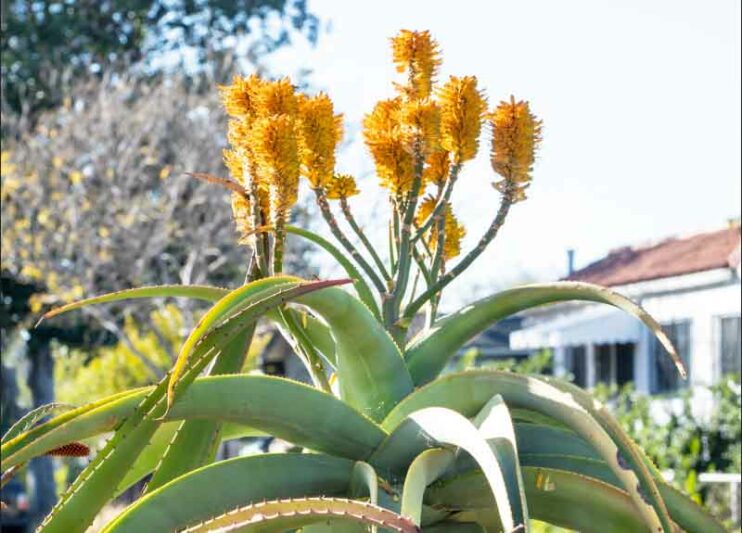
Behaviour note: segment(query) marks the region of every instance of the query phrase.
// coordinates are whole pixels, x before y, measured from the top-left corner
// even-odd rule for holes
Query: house
[[[510,334],[511,349],[520,350],[553,349],[556,375],[571,374],[576,384],[589,388],[601,383],[621,385],[633,381],[638,391],[650,394],[671,394],[685,387],[705,386],[717,383],[723,374],[740,373],[740,347],[741,343],[740,226],[735,223],[724,229],[669,239],[646,246],[623,247],[612,251],[605,257],[569,275],[566,279],[593,283],[609,287],[637,302],[660,322],[686,364],[690,374],[687,383],[679,377],[672,362],[649,330],[633,317],[608,305],[585,303],[559,304],[534,310],[525,315],[522,328]]]

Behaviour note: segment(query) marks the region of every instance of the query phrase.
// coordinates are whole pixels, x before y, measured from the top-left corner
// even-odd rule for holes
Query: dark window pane
[[[634,343],[621,343],[616,345],[616,381],[617,385],[622,386],[634,380]]]
[[[742,325],[740,317],[728,317],[721,319],[720,323],[721,345],[721,370],[723,375],[732,373],[736,374],[740,374],[742,370]]]
[[[612,366],[613,352],[612,345],[605,344],[596,346],[595,354],[596,356],[596,379],[598,383],[611,384],[613,383],[613,371]]]
[[[573,378],[573,382],[580,387],[586,387],[587,383],[586,378],[586,351],[584,346],[570,347],[567,352],[567,367]]]
[[[653,392],[658,393],[671,392],[679,389],[684,380],[681,379],[673,362],[659,342],[655,339],[652,344],[653,348],[654,369]],[[684,321],[661,325],[663,329],[670,339],[689,371],[690,327],[690,321]]]

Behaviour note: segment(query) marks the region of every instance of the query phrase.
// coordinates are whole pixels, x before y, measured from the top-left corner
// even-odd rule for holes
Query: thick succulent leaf
[[[494,394],[500,394],[509,406],[536,411],[562,422],[591,444],[613,471],[633,500],[638,511],[653,531],[662,529],[672,531],[668,513],[661,500],[651,496],[656,493],[656,483],[645,465],[638,464],[635,471],[623,461],[624,457],[634,456],[635,451],[622,440],[614,441],[602,426],[572,396],[537,378],[504,372],[481,370],[446,376],[418,390],[400,403],[383,422],[382,426],[388,429],[394,428],[412,412],[432,406],[446,407],[469,417],[475,416]]]
[[[327,282],[302,283],[288,289],[266,292],[259,289],[266,286],[260,282],[253,282],[259,287],[251,305],[246,305],[234,320],[227,320],[230,327],[226,333],[220,331],[224,323],[207,334],[208,339],[197,344],[175,389],[171,384],[170,376],[166,376],[145,398],[117,429],[114,435],[62,496],[56,506],[41,525],[40,531],[72,533],[85,530],[99,511],[111,497],[126,473],[127,466],[131,465],[153,436],[167,410],[167,392],[172,391],[172,397],[186,389],[205,367],[241,329],[247,328],[259,317],[273,307],[284,304],[298,295],[327,286]],[[281,285],[281,280],[273,280],[275,285]]]
[[[486,533],[486,529],[478,523],[472,522],[450,522],[446,521],[444,522],[440,522],[434,525],[424,528],[424,533]]]
[[[330,288],[300,297],[295,302],[306,306],[320,316],[328,325],[335,340],[336,352],[336,372],[339,384],[341,397],[349,404],[374,420],[381,420],[398,402],[413,390],[412,382],[399,349],[388,333],[364,305],[351,295],[338,288]]]
[[[239,423],[259,429],[303,447],[364,461],[385,437],[385,433],[373,422],[333,396],[306,385],[279,377],[237,375],[202,378],[173,407],[167,418],[179,418],[183,417],[217,419]]]
[[[646,526],[636,512],[631,500],[625,492],[602,482],[567,472],[543,468],[524,467],[523,472],[526,495],[532,517],[561,527],[585,532],[616,533],[647,531]],[[498,521],[498,517],[491,512],[492,498],[487,492],[483,475],[476,471],[463,474],[430,487],[426,494],[426,501],[432,505],[444,505],[464,510],[453,519],[468,522],[476,521],[491,524]]]
[[[500,466],[508,494],[508,499],[512,506],[516,524],[524,524],[524,530],[528,531],[529,525],[527,505],[523,484],[521,469],[518,458],[519,454],[514,426],[507,406],[500,395],[495,395],[482,409],[473,420],[474,425],[478,428],[480,434],[486,439]]]
[[[181,297],[197,299],[212,302],[217,301],[229,292],[227,289],[209,286],[191,285],[163,285],[159,286],[150,286],[123,290],[85,299],[67,304],[51,310],[43,315],[41,320],[49,319],[64,313],[92,305],[134,299],[144,299],[168,297]]]
[[[297,382],[283,378],[257,375],[232,375],[200,378],[181,396],[167,417],[172,421],[186,419],[217,420],[254,428],[253,432],[262,431],[302,446],[362,460],[369,456],[386,435],[376,424],[333,396]],[[3,449],[3,466],[9,467],[23,462],[69,442],[83,440],[114,430],[153,390],[153,386],[129,393],[116,395],[61,415],[13,439]],[[296,409],[297,405],[305,406],[303,410]]]
[[[632,440],[613,416],[604,405],[582,389],[563,380],[544,377],[542,379],[570,397],[596,420],[613,441],[619,445],[618,464],[625,469],[629,469],[637,472],[642,480],[641,489],[647,501],[657,509],[666,511],[665,505],[654,480],[662,481],[661,474],[644,453]],[[648,478],[648,482],[643,481]]]
[[[232,459],[211,464],[180,477],[141,498],[126,509],[103,530],[108,533],[155,531],[179,531],[217,517],[230,509],[274,499],[319,496],[341,496],[347,494],[355,461],[318,454],[267,454]]]
[[[113,497],[116,498],[136,483],[155,470],[170,443],[175,436],[179,426],[181,425],[180,420],[161,424],[149,443],[137,458],[136,462],[128,469],[125,477],[118,485]],[[249,437],[267,437],[268,433],[238,424],[225,423],[219,436],[222,442],[235,439]]]
[[[75,409],[72,405],[60,403],[53,403],[44,405],[30,411],[9,428],[2,438],[2,444],[8,442],[20,434],[26,432],[36,425],[40,420],[53,414],[63,413]]]
[[[314,498],[294,498],[261,502],[231,510],[202,524],[185,529],[185,533],[204,533],[217,530],[226,530],[243,533],[292,530],[315,522],[319,519],[344,524],[353,523],[369,525],[374,531],[377,526],[383,526],[385,530],[402,533],[419,533],[419,529],[408,519],[383,508],[369,503],[347,499],[318,497]]]
[[[350,495],[355,498],[368,498],[371,503],[378,504],[378,478],[375,471],[371,465],[362,461],[357,461],[353,469],[349,491]]]
[[[204,420],[186,420],[181,423],[172,439],[164,451],[162,458],[147,485],[147,492],[154,489],[176,477],[213,461],[220,445],[223,423],[218,420],[208,419]],[[207,373],[212,376],[238,373],[242,369],[255,328],[254,324],[240,333],[231,341],[227,345]]]
[[[404,483],[401,504],[401,514],[409,518],[416,524],[420,525],[422,516],[422,509],[424,493],[428,485],[439,478],[454,461],[455,455],[452,450],[440,448],[433,448],[423,452],[414,459],[408,470]]]
[[[335,347],[335,342],[329,327],[317,318],[305,311],[297,309],[285,308],[283,313],[292,315],[314,347],[319,351],[329,365],[334,369],[336,364]],[[266,317],[270,319],[273,323],[279,326],[283,324],[283,320],[278,312],[273,311],[266,314]]]
[[[526,523],[518,501],[514,507],[509,497],[510,493],[518,494],[518,487],[508,488],[509,478],[506,478],[502,467],[489,445],[477,428],[466,418],[455,411],[439,407],[430,407],[411,412],[395,429],[369,460],[373,464],[394,470],[404,469],[418,455],[435,444],[456,446],[468,452],[478,464],[486,476],[506,531],[511,531],[517,526]]]
[[[152,388],[150,387],[116,394],[69,411],[18,435],[2,445],[2,455],[3,467],[10,467],[27,461],[34,457],[42,455],[52,449],[73,441],[82,441],[94,436],[114,430],[128,413],[133,412],[144,397]]]
[[[424,331],[412,341],[406,353],[410,373],[416,385],[424,384],[435,378],[445,367],[448,361],[464,343],[489,327],[497,321],[518,312],[541,305],[571,300],[590,301],[612,305],[638,318],[651,330],[670,355],[681,375],[686,378],[686,371],[682,362],[671,342],[658,323],[640,306],[623,296],[611,290],[591,284],[576,282],[560,282],[556,283],[528,285],[504,291],[465,307],[437,322],[431,329]]]
[[[301,295],[327,287],[346,283],[346,280],[315,281],[309,282],[291,277],[278,276],[251,282],[231,292],[218,301],[201,319],[184,342],[171,372],[167,390],[167,407],[171,407],[175,399],[175,391],[182,375],[199,346],[208,346],[215,351],[222,348],[236,336],[250,326],[265,312]]]
[[[289,225],[285,228],[288,233],[300,236],[318,245],[330,254],[343,268],[347,274],[353,281],[353,285],[356,292],[361,301],[367,306],[377,320],[381,319],[380,312],[372,292],[359,271],[347,257],[343,252],[336,248],[333,244],[317,234],[305,229]]]
[[[523,460],[523,468],[526,494],[532,518],[583,531],[618,531],[639,531],[647,529],[635,515],[629,496],[619,487],[614,475],[612,483],[586,474],[595,472],[594,461],[576,458],[564,458],[571,469],[549,466],[543,461]],[[426,502],[432,505],[443,505],[464,510],[479,511],[492,506],[492,497],[485,477],[480,471],[472,470],[432,485],[426,494]],[[700,506],[665,483],[659,483],[663,499],[668,505],[672,519],[682,530],[690,532],[723,532],[724,528]],[[605,464],[603,474],[613,476]],[[634,516],[634,522],[628,522],[625,516]],[[459,519],[471,519],[471,515],[463,515]],[[594,500],[591,496],[592,490],[596,491]],[[630,525],[632,529],[619,529]]]

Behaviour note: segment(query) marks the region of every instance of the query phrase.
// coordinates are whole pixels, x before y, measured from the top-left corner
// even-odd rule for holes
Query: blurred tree
[[[197,70],[201,67],[218,70],[217,76],[232,69],[223,67],[238,40],[248,38],[250,42],[247,54],[254,58],[289,43],[291,31],[301,32],[313,43],[317,38],[318,20],[307,11],[305,0],[69,0],[2,0],[2,86],[4,98],[16,112],[23,111],[33,115],[39,110],[60,104],[64,95],[60,89],[69,85],[71,79],[86,75],[126,71],[134,64],[140,65],[142,74],[158,71],[158,59],[185,58]]]
[[[85,296],[137,286],[168,283],[190,284],[207,283],[230,287],[240,283],[249,257],[247,248],[238,246],[227,191],[182,175],[188,170],[224,175],[221,150],[227,125],[214,91],[202,92],[188,80],[170,78],[144,80],[138,77],[112,76],[78,85],[73,96],[64,105],[40,114],[32,129],[8,125],[23,134],[4,139],[0,177],[1,265],[4,279],[13,280],[3,287],[3,302],[7,302],[7,327],[19,326],[28,332],[27,353],[30,368],[27,380],[35,406],[54,400],[53,363],[50,347],[52,339],[90,348],[102,342],[119,341],[155,376],[163,375],[162,367],[134,344],[127,330],[110,317],[147,311],[143,305],[88,308],[94,325],[80,312],[63,323],[54,322],[33,330],[31,326],[45,308]],[[34,509],[43,517],[55,500],[51,462],[43,460],[32,464],[37,487],[47,487],[37,494]],[[289,248],[287,270],[310,276],[304,255],[306,248]],[[184,301],[180,304],[187,320],[196,304]],[[21,120],[18,114],[8,114],[3,120]],[[73,331],[73,335],[59,336],[62,331]],[[3,368],[3,379],[12,377]]]

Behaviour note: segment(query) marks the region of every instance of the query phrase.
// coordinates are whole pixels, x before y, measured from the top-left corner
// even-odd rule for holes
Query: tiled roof
[[[565,279],[593,283],[606,286],[613,286],[711,270],[716,268],[737,267],[740,263],[740,226],[684,237],[668,239],[654,245],[643,247],[625,247],[614,250],[605,257],[570,275]]]

